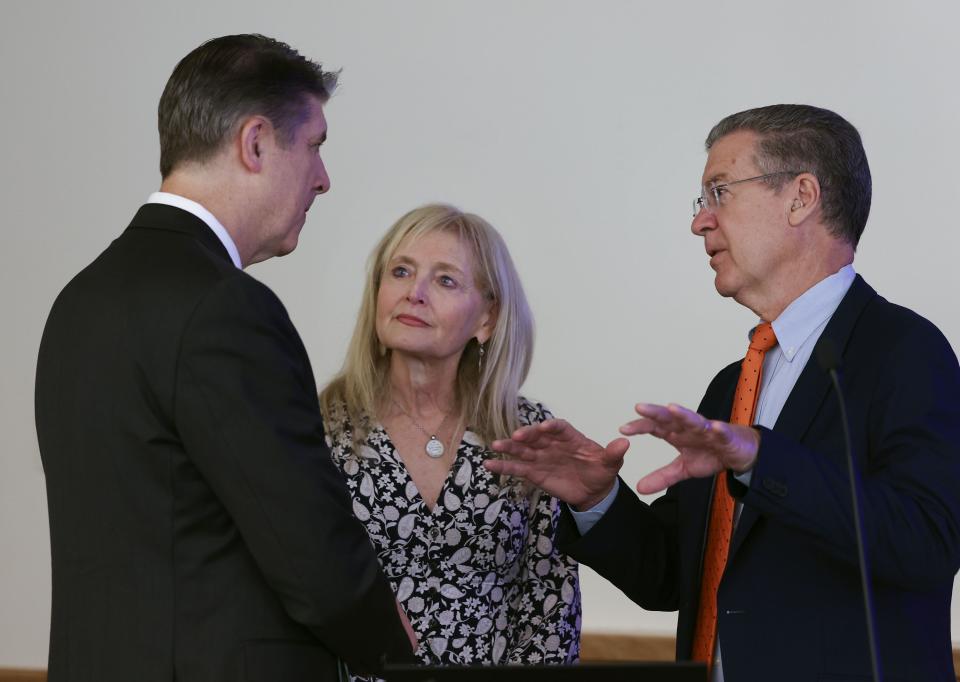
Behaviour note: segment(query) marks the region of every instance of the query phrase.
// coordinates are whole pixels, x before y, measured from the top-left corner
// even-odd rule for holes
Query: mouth
[[[707,254],[709,258],[709,263],[712,268],[715,269],[717,268],[717,263],[720,256],[725,253],[725,249],[707,249]]]
[[[413,315],[402,314],[396,316],[395,319],[402,324],[414,327],[429,327],[430,325],[423,320]]]

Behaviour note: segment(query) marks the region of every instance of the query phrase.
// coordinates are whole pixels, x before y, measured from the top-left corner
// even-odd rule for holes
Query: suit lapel
[[[798,443],[802,441],[830,390],[831,382],[829,375],[821,368],[817,359],[819,347],[833,343],[838,355],[842,358],[856,323],[867,304],[877,294],[858,274],[819,338],[813,352],[782,409],[773,430]],[[729,556],[733,556],[759,517],[756,510],[744,505],[732,539]]]

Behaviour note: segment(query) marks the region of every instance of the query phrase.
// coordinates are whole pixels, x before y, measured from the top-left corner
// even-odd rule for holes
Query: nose
[[[318,194],[326,193],[330,188],[330,179],[322,159],[317,159],[318,166],[314,186],[314,191]]]
[[[705,232],[717,228],[717,220],[715,214],[704,207],[700,209],[693,219],[691,225],[691,230],[694,235],[700,236],[704,236]]]
[[[407,301],[413,304],[421,304],[425,302],[426,290],[427,282],[419,277],[415,277],[410,280],[409,286],[406,297]]]

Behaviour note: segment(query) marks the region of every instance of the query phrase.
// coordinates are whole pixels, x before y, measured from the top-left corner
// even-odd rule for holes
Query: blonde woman
[[[418,659],[427,664],[572,663],[579,657],[580,599],[577,564],[554,549],[554,534],[559,513],[558,501],[516,480],[498,477],[482,467],[484,459],[498,456],[485,446],[517,428],[552,417],[543,406],[518,396],[532,359],[533,322],[517,273],[502,238],[484,219],[448,206],[434,204],[410,211],[392,226],[372,254],[360,314],[342,372],[321,392],[321,404],[332,455],[346,477],[356,516],[365,524],[382,566],[419,639]]]

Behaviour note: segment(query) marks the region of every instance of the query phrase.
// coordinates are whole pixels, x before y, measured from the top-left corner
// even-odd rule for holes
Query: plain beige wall
[[[296,254],[251,269],[283,298],[307,345],[320,383],[330,377],[340,362],[355,317],[365,259],[376,239],[401,212],[429,200],[450,201],[488,217],[504,234],[521,272],[538,321],[538,355],[525,391],[600,439],[611,438],[638,400],[696,403],[716,370],[740,355],[751,314],[716,295],[701,243],[689,234],[689,209],[703,166],[702,140],[713,123],[728,113],[768,103],[807,101],[847,115],[863,134],[874,175],[875,205],[855,265],[880,292],[934,320],[956,347],[960,340],[958,252],[958,51],[955,33],[960,7],[956,2],[746,0],[739,2],[341,2],[319,1],[106,2],[58,3],[3,0],[0,33],[2,243],[0,365],[0,665],[45,666],[49,605],[49,551],[43,480],[32,418],[33,371],[43,322],[58,289],[123,229],[137,207],[159,184],[155,113],[160,92],[177,59],[210,36],[256,30],[285,40],[309,55],[344,69],[342,89],[329,106],[330,140],[325,150],[334,188],[313,207]],[[584,570],[585,629],[670,632],[674,615],[644,613],[596,576]],[[671,456],[666,448],[642,440],[632,447],[623,473],[630,482]]]

